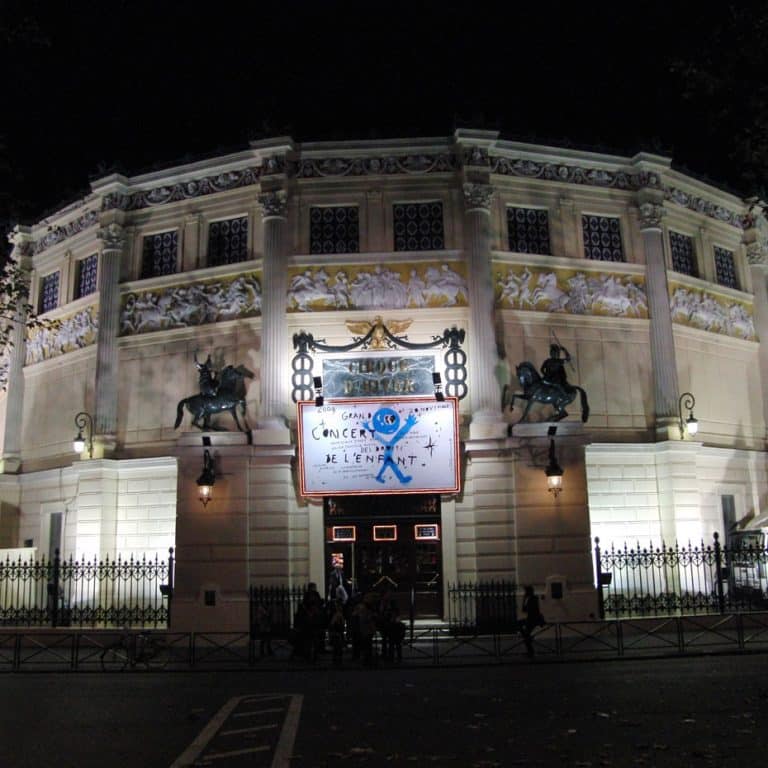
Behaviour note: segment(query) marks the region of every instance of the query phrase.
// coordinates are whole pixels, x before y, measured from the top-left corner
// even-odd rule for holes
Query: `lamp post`
[[[203,455],[203,469],[201,474],[197,480],[199,499],[205,508],[212,497],[212,488],[215,482],[215,478],[214,463],[212,458],[208,449],[206,448]]]
[[[75,416],[75,424],[78,430],[77,434],[73,441],[73,450],[81,455],[87,446],[89,458],[93,459],[93,418],[88,412],[82,411]],[[83,435],[84,428],[86,430],[87,440]]]
[[[696,436],[698,429],[698,420],[694,417],[693,410],[695,403],[695,399],[692,393],[688,392],[684,392],[679,399],[679,423],[681,438],[684,438],[687,433],[691,437]],[[683,408],[688,409],[688,418],[684,420],[683,415]]]

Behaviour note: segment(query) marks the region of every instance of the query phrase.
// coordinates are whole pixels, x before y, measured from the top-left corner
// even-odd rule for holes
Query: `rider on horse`
[[[570,363],[571,359],[569,351],[563,346],[557,343],[550,344],[550,356],[541,366],[542,381],[547,384],[560,389],[564,395],[570,395],[574,389],[568,382],[564,364]],[[560,357],[561,352],[565,354],[565,358]]]

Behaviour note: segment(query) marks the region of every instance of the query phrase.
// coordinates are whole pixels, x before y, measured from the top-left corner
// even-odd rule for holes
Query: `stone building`
[[[385,581],[398,593],[416,595],[416,615],[441,616],[448,584],[505,578],[545,593],[544,611],[551,620],[584,618],[596,613],[592,542],[696,541],[717,531],[761,530],[766,489],[765,449],[768,299],[765,223],[760,206],[673,170],[669,159],[645,153],[620,157],[511,142],[491,132],[463,130],[448,138],[298,144],[287,138],[256,142],[242,152],[129,178],[117,174],[95,181],[88,196],[13,235],[13,257],[30,273],[32,303],[45,325],[14,331],[14,346],[6,352],[0,410],[0,548],[39,554],[144,556],[177,548],[174,624],[179,628],[245,628],[249,584],[324,584],[336,563],[364,589]],[[389,485],[343,486],[351,471],[310,463],[295,400],[315,419],[319,403],[407,412],[411,402],[430,409],[438,389],[459,422],[413,452],[431,451],[430,483],[411,488],[392,469]],[[578,397],[564,420],[552,423],[552,406],[536,403],[522,422],[524,402],[508,408],[518,364],[529,361],[537,375],[553,343],[568,351],[567,381],[588,393],[590,417],[582,423]],[[181,401],[202,391],[198,369],[209,357],[214,372],[233,366],[242,380],[244,432],[226,410],[210,421],[221,429],[198,430]],[[207,455],[215,481],[209,503],[200,503],[198,482]],[[563,470],[561,493],[549,493],[545,469],[553,457]],[[694,394],[698,432],[693,439],[680,432],[692,405],[685,393]],[[71,452],[78,413],[86,412],[84,452]],[[456,453],[432,453],[443,439],[456,442]],[[455,328],[458,347],[436,343]],[[367,448],[385,453],[381,433]],[[365,413],[351,426],[364,430]],[[347,435],[334,445],[343,455]]]

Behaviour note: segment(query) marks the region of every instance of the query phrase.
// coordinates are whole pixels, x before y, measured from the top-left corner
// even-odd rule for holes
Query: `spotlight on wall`
[[[445,400],[445,396],[442,390],[441,374],[438,372],[432,372],[432,378],[434,389],[434,393],[436,401],[441,402]]]
[[[78,430],[77,434],[73,441],[73,450],[78,454],[82,454],[87,445],[89,459],[93,457],[93,417],[87,412],[83,411],[78,413],[75,417],[75,424]],[[87,438],[83,436],[83,430],[86,431]]]
[[[695,399],[692,393],[686,392],[679,397],[679,422],[681,438],[684,438],[686,434],[691,437],[695,436],[698,431],[698,420],[694,417],[693,408],[695,405]],[[688,409],[688,417],[684,421],[683,414],[683,408]]]
[[[205,508],[212,497],[212,489],[215,482],[214,462],[208,449],[206,448],[203,455],[203,469],[201,474],[197,480],[199,499]]]
[[[320,376],[313,376],[313,384],[315,392],[315,404],[318,408],[324,404],[323,390],[322,387],[322,380]]]
[[[548,458],[548,464],[545,469],[545,473],[547,477],[547,481],[548,491],[557,497],[562,490],[562,481],[564,472],[557,460],[555,453],[555,449],[554,438],[550,437],[550,442]]]

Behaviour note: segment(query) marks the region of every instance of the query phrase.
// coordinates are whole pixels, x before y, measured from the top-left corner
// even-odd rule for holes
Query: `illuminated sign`
[[[458,420],[458,401],[453,397],[438,402],[432,396],[400,400],[392,399],[338,400],[326,401],[319,407],[312,401],[299,402],[298,409],[300,491],[303,496],[317,496],[359,494],[432,493],[456,493],[460,487]]]
[[[431,355],[392,356],[378,354],[374,356],[350,356],[335,358],[327,357],[322,360],[323,393],[326,398],[401,397],[432,395],[434,390],[432,375],[435,369],[435,358]]]
[[[439,524],[415,524],[414,529],[414,540],[439,540]]]
[[[356,541],[356,526],[352,525],[347,526],[332,526],[332,541]]]
[[[373,525],[373,537],[374,541],[397,541],[397,525]]]
[[[332,568],[339,568],[343,569],[344,565],[344,554],[339,552],[331,553],[331,560]]]

